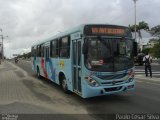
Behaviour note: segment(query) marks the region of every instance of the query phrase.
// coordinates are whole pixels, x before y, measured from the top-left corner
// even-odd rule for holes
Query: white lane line
[[[152,74],[160,74],[160,72],[153,72],[152,70]],[[145,72],[135,72],[135,74],[140,73],[145,74]]]
[[[136,76],[141,76],[139,77],[145,76],[141,74],[137,74]]]
[[[135,70],[135,72],[138,71],[146,71],[143,69],[137,69],[139,70]],[[158,70],[151,70],[154,71],[160,71]]]
[[[31,63],[31,61],[23,60],[20,61]]]
[[[135,82],[141,82],[143,81],[138,81],[138,80]]]
[[[160,81],[160,78],[156,78],[155,76],[151,78],[150,77],[146,78],[143,76],[137,76],[135,77],[137,81],[138,79],[143,80],[156,81]]]
[[[160,85],[160,84],[156,83],[158,84],[149,82],[143,81],[135,81],[138,82],[145,83],[155,85]]]
[[[137,81],[141,80],[139,81],[143,80],[144,82],[145,80],[148,81],[160,82],[160,80],[154,80],[154,78],[149,79],[137,78]]]

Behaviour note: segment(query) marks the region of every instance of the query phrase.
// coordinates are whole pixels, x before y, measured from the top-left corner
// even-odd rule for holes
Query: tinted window
[[[44,46],[41,46],[41,57],[44,57]]]
[[[100,38],[102,39],[96,38],[88,38],[87,40],[86,38],[87,44],[87,53],[85,56],[85,61],[87,68],[92,69],[90,70],[101,71],[110,72],[119,71],[133,67],[133,41],[129,39],[110,38]]]
[[[58,44],[58,40],[54,40],[51,42],[51,46],[50,49],[51,47],[50,52],[51,57],[58,57],[58,52],[59,54],[58,50],[59,52]]]
[[[60,50],[59,48],[60,51],[59,56],[65,58],[69,58],[70,54],[70,41],[69,37],[64,37],[60,39]]]

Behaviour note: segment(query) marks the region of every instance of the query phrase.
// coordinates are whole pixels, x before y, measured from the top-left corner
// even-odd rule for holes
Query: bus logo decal
[[[59,63],[61,68],[63,69],[64,67],[64,61],[62,60],[61,59],[60,63]]]
[[[42,69],[45,77],[47,78],[48,74],[47,76],[47,72],[45,68],[45,61],[42,57],[41,63]]]
[[[51,72],[51,79],[54,80],[55,80],[55,69],[53,68],[53,64],[51,59],[49,59],[49,64]]]

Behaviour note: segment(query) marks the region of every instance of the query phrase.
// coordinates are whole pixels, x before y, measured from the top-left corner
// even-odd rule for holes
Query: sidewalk
[[[17,67],[13,64],[9,62],[5,61],[6,62],[2,62],[2,64],[0,66],[0,104],[6,104],[10,103],[14,101],[27,102],[28,100],[32,101],[36,100],[33,98],[29,98],[27,94],[31,94],[29,90],[24,86],[22,82],[26,75],[27,77],[27,72],[26,74],[24,70],[23,72],[20,68]]]
[[[18,67],[12,63],[5,61],[0,65],[0,114],[7,113],[27,114],[31,113],[30,114],[50,113],[53,112],[54,114],[54,111],[52,111],[41,106],[40,105],[39,101],[36,97],[31,91],[31,90],[27,88],[24,84],[25,79],[27,78],[27,74],[22,70]]]
[[[0,114],[7,113],[28,114],[86,114],[89,112],[84,108],[86,107],[81,106],[80,103],[75,101],[67,95],[55,87],[51,84],[43,81],[44,80],[39,80],[36,78],[27,74],[25,71],[15,65],[15,64],[8,61],[4,61],[0,66]]]

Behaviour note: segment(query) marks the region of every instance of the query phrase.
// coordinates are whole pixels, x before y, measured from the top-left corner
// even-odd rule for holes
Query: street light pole
[[[135,9],[135,39],[137,42],[137,37],[136,33],[137,29],[136,24],[136,2],[139,0],[133,0]]]
[[[4,61],[4,52],[3,47],[4,49],[3,43],[3,39],[4,39],[2,34],[2,61]]]
[[[2,61],[4,61],[4,46],[3,41],[5,37],[9,37],[7,36],[4,37],[3,35],[0,35],[2,40]]]
[[[1,63],[2,56],[3,52],[2,54],[3,48],[2,42],[0,45],[2,46],[2,48],[0,52],[1,52],[0,57],[0,65]],[[1,33],[2,31],[2,29],[0,28]]]

